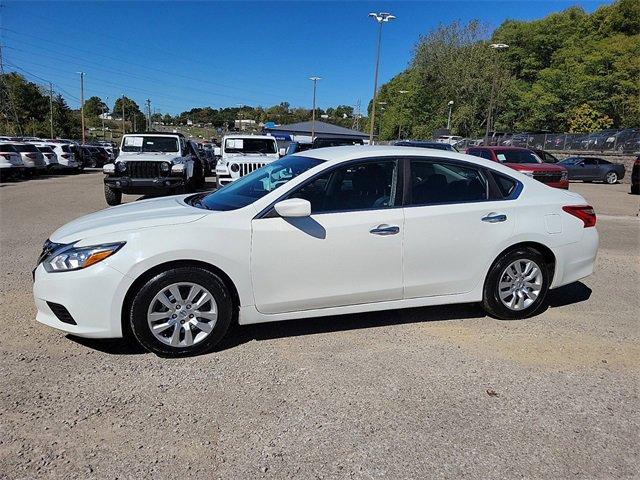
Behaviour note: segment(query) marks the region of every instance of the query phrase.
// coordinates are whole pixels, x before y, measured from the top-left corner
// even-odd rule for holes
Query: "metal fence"
[[[620,130],[605,130],[588,134],[580,133],[507,133],[493,134],[489,139],[488,145],[499,146],[512,146],[557,151],[592,151],[628,154],[640,152],[640,129],[631,128]],[[476,145],[484,145],[484,139],[472,139],[466,138],[455,144],[459,150]]]

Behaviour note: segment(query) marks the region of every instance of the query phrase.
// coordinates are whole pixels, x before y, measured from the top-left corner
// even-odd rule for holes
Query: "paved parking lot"
[[[198,358],[167,360],[145,353],[123,341],[94,341],[73,339],[36,323],[31,293],[31,271],[44,239],[60,225],[79,216],[105,207],[101,173],[87,173],[76,176],[60,176],[0,185],[1,274],[0,397],[0,478],[363,478],[637,478],[640,474],[638,454],[640,346],[640,224],[637,216],[640,197],[628,195],[629,185],[572,184],[570,188],[584,195],[596,208],[601,241],[596,274],[582,282],[551,292],[549,309],[532,319],[508,322],[491,319],[473,305],[423,308],[296,321],[236,328],[218,351]]]

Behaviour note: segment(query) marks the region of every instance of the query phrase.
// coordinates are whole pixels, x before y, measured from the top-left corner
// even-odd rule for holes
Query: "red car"
[[[564,189],[569,189],[568,173],[566,168],[556,164],[545,163],[530,149],[515,147],[487,146],[489,147],[471,147],[467,149],[465,153],[476,156],[503,163],[509,167],[521,172],[552,187]]]

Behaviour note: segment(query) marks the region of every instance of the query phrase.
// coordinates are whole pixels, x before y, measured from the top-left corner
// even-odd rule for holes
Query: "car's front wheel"
[[[516,248],[505,253],[494,262],[485,281],[483,296],[483,307],[488,314],[499,319],[517,319],[526,318],[535,314],[543,305],[550,285],[551,277],[547,263],[543,255],[533,248]]]
[[[132,300],[130,314],[130,323],[133,334],[140,344],[148,350],[159,355],[173,357],[195,355],[209,351],[223,338],[231,322],[233,310],[231,297],[224,283],[218,276],[203,268],[194,266],[171,269],[156,275],[145,283]]]
[[[105,194],[105,200],[109,206],[113,206],[120,205],[122,200],[122,191],[118,190],[112,188],[107,185],[106,184],[104,188]]]

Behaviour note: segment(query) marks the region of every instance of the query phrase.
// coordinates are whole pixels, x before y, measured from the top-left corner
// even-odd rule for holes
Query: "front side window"
[[[124,152],[151,152],[174,153],[179,151],[178,139],[174,137],[156,136],[126,136],[123,141],[122,150]]]
[[[299,198],[307,200],[311,203],[311,213],[319,213],[375,209],[381,209],[396,206],[398,193],[398,161],[392,159],[376,161],[370,160],[338,167],[316,178],[290,194],[288,198]]]
[[[422,205],[479,201],[487,200],[488,196],[487,181],[478,169],[452,163],[424,160],[411,160],[411,176],[409,205]]]
[[[297,176],[322,163],[322,160],[297,156],[289,156],[268,164],[246,175],[222,188],[210,193],[199,194],[189,198],[186,202],[193,206],[210,210],[224,211],[233,210],[244,207],[252,203],[285,184]]]

